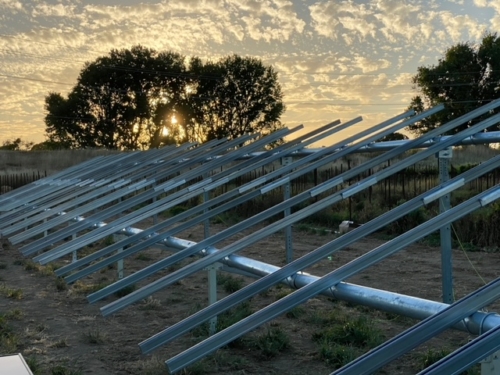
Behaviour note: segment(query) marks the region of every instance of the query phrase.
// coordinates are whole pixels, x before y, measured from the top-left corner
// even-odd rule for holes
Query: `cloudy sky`
[[[25,140],[39,142],[44,140],[43,101],[48,92],[56,91],[66,95],[75,83],[83,64],[107,53],[113,48],[127,48],[139,44],[159,50],[171,50],[185,55],[213,59],[233,53],[260,58],[276,68],[284,91],[287,110],[282,119],[289,126],[304,124],[308,130],[339,118],[344,121],[362,114],[364,120],[360,127],[369,126],[405,110],[413,94],[411,79],[418,66],[435,64],[449,46],[462,41],[478,42],[485,31],[500,31],[500,0],[273,0],[165,0],[161,1],[117,0],[86,1],[80,0],[0,0],[0,142],[19,137]]]

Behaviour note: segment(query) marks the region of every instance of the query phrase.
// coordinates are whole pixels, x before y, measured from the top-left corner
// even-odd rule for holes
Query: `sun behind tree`
[[[60,93],[50,93],[45,99],[45,108],[47,112],[45,119],[48,140],[72,148],[101,148],[127,150],[155,148],[163,145],[188,141],[202,142],[217,138],[234,138],[249,132],[260,132],[266,134],[283,127],[279,119],[284,111],[281,88],[277,80],[277,73],[257,59],[233,55],[214,62],[203,62],[197,57],[192,58],[188,68],[184,56],[171,52],[160,52],[140,46],[127,50],[112,50],[108,56],[101,57],[85,65],[78,78],[76,85],[66,99]]]

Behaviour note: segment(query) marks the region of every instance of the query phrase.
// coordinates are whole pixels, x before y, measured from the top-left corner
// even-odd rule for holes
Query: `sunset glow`
[[[0,142],[19,137],[27,141],[40,142],[44,140],[44,97],[50,92],[59,92],[65,96],[73,86],[84,64],[108,53],[113,48],[128,48],[139,44],[161,51],[173,51],[186,55],[186,64],[193,56],[213,60],[232,54],[258,57],[275,68],[282,86],[287,109],[282,119],[284,125],[293,126],[303,123],[307,131],[339,118],[345,121],[362,114],[364,121],[340,137],[345,136],[404,111],[414,94],[411,79],[418,66],[435,64],[449,46],[459,42],[477,42],[485,31],[500,31],[500,2],[495,0],[402,1],[398,0],[306,1],[277,0],[261,1],[244,0],[202,1],[171,0],[160,2],[147,1],[139,3],[127,0],[110,5],[102,1],[73,2],[68,0],[43,0],[34,2],[25,0],[6,0],[0,3]]]

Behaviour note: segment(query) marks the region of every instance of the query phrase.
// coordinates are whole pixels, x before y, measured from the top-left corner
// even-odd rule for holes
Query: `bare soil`
[[[23,313],[16,319],[9,319],[8,323],[17,337],[17,345],[12,351],[19,352],[40,366],[39,374],[54,374],[57,368],[66,370],[57,374],[160,374],[167,373],[163,362],[202,340],[195,333],[188,334],[149,355],[142,355],[137,344],[184,318],[207,304],[207,271],[200,272],[108,318],[102,318],[99,308],[118,298],[114,297],[92,305],[87,302],[85,286],[116,281],[116,269],[109,268],[97,273],[74,285],[58,289],[55,276],[26,266],[18,249],[4,239],[0,251],[0,284],[5,289],[22,289],[22,299],[8,298],[0,293],[0,315],[15,311]],[[320,348],[312,335],[326,328],[315,323],[314,317],[322,313],[336,312],[353,316],[363,315],[375,325],[387,339],[416,323],[410,319],[332,300],[319,296],[308,301],[299,316],[283,316],[249,334],[238,344],[220,350],[213,356],[184,372],[194,374],[328,374],[336,367],[320,358]],[[347,281],[357,284],[439,301],[441,300],[440,249],[422,244],[414,245]],[[454,250],[453,256],[456,298],[462,297],[500,275],[499,253],[467,252],[468,259],[462,250]],[[415,374],[422,366],[422,355],[430,348],[450,351],[472,338],[468,334],[456,331],[449,331],[386,367],[379,373],[394,374]],[[305,271],[320,276],[384,243],[380,237],[369,237],[333,255],[332,260],[326,259]],[[282,233],[278,233],[245,250],[242,254],[277,266],[285,263],[285,247]],[[273,357],[266,356],[254,345],[255,339],[273,327],[279,328],[286,333],[290,341],[289,347]],[[296,258],[334,239],[336,235],[329,233],[323,235],[294,230],[293,244]],[[125,260],[126,274],[130,274],[167,255],[164,249],[153,248]],[[269,292],[252,298],[251,308],[256,311],[288,293],[287,287],[275,286]],[[196,227],[178,237],[196,241],[202,240],[203,227]],[[222,225],[212,225],[212,234],[222,229]],[[220,298],[227,294],[221,286],[219,293]],[[240,234],[235,238],[250,234],[254,229]],[[233,242],[234,238],[217,245],[220,246]],[[139,287],[154,280],[150,279],[140,283]],[[491,306],[492,311],[498,311],[497,306]],[[69,257],[59,263],[70,262]],[[248,284],[251,279],[242,278]],[[93,251],[88,248],[81,251]]]

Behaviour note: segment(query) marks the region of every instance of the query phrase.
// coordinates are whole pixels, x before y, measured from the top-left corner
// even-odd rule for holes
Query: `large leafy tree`
[[[259,60],[255,58],[232,55],[215,62],[208,62],[204,63],[199,59],[192,59],[190,66],[190,71],[196,79],[192,84],[192,89],[195,94],[187,98],[188,102],[187,106],[186,130],[192,139],[208,140],[225,137],[234,138],[246,133],[257,132],[267,134],[283,127],[280,118],[285,109],[281,87],[277,78],[277,74],[271,66],[266,66]]]
[[[419,112],[443,102],[445,106],[444,110],[428,118],[409,127],[409,130],[416,134],[423,134],[492,100],[500,97],[500,40],[496,33],[488,33],[482,39],[480,44],[476,45],[469,43],[460,43],[450,47],[436,65],[419,67],[417,73],[413,78],[413,82],[420,93],[412,99],[410,107]],[[458,132],[482,119],[481,118],[455,128],[452,132]],[[498,125],[489,129],[498,129]]]
[[[108,56],[101,57],[85,65],[78,78],[76,85],[65,99],[58,93],[50,93],[45,99],[47,114],[45,118],[48,140],[74,148],[99,147],[129,150],[159,146],[161,142],[162,125],[154,121],[157,108],[167,103],[171,106],[177,101],[185,86],[185,70],[184,57],[174,53],[158,53],[152,49],[136,46],[129,50],[112,50]]]
[[[103,147],[111,149],[132,149],[158,147],[164,144],[188,140],[203,141],[224,137],[235,138],[245,133],[259,131],[265,134],[283,127],[279,119],[284,110],[281,88],[275,71],[257,59],[230,56],[217,61],[203,63],[201,59],[193,57],[188,67],[184,62],[184,57],[174,53],[158,53],[153,50],[139,46],[128,50],[113,50],[110,54],[86,65],[80,74],[77,83],[66,99],[56,92],[46,96],[46,130],[49,141],[72,148],[89,147]]]

